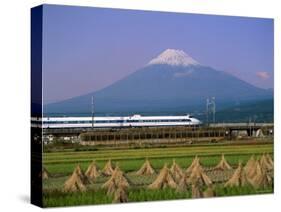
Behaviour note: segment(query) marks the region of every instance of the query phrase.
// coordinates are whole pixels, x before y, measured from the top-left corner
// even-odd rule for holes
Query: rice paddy
[[[273,143],[266,144],[218,145],[179,147],[156,148],[146,149],[123,149],[117,150],[103,149],[92,151],[75,151],[44,153],[44,163],[43,198],[44,207],[111,203],[124,202],[152,201],[157,200],[180,199],[220,196],[243,195],[252,194],[269,193],[273,193],[273,161],[271,160],[273,152]],[[251,168],[257,177],[248,179],[248,173],[239,171],[239,163],[241,163],[240,169],[246,170],[247,163],[254,154],[254,163],[252,163]],[[247,183],[228,186],[230,178],[233,178],[232,183],[241,182],[240,176],[247,178]],[[196,163],[195,156],[199,157]]]

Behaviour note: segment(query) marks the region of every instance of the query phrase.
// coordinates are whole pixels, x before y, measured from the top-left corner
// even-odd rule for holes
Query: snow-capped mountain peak
[[[171,49],[167,49],[155,58],[151,60],[148,64],[148,65],[157,64],[165,64],[177,66],[184,66],[195,65],[199,65],[199,63],[182,50]]]

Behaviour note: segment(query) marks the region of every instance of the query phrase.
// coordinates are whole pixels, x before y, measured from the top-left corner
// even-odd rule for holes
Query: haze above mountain
[[[44,106],[44,113],[89,113],[91,110],[91,99],[94,95],[95,105],[95,112],[130,112],[134,113],[143,112],[176,111],[191,112],[195,110],[199,110],[205,107],[206,98],[211,97],[215,97],[218,104],[222,106],[234,104],[235,102],[250,101],[272,98],[272,91],[259,88],[225,72],[220,71],[208,66],[202,65],[182,50],[167,49],[142,68],[136,71],[132,74],[120,80],[101,90],[60,102],[49,104]]]

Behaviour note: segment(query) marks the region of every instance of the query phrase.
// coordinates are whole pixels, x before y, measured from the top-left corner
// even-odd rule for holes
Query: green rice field
[[[43,202],[45,207],[76,205],[97,204],[112,203],[112,197],[107,195],[105,190],[101,189],[101,185],[109,179],[109,177],[101,176],[97,178],[95,182],[87,186],[87,191],[83,192],[74,192],[66,193],[62,192],[64,183],[72,173],[75,167],[79,164],[84,172],[94,159],[100,170],[110,158],[114,166],[117,164],[126,175],[131,185],[128,191],[128,198],[129,202],[192,198],[190,188],[187,192],[179,193],[174,190],[169,188],[160,190],[148,190],[146,187],[156,179],[157,173],[150,176],[139,176],[134,173],[141,167],[147,157],[158,173],[165,163],[170,166],[173,160],[184,170],[189,166],[196,155],[200,158],[200,162],[206,169],[207,174],[215,184],[214,190],[217,196],[246,195],[250,194],[269,193],[273,193],[273,186],[267,188],[255,189],[249,186],[243,187],[225,188],[223,185],[226,180],[232,176],[233,172],[225,173],[219,173],[219,179],[216,173],[207,171],[219,162],[223,153],[227,161],[235,169],[240,161],[244,165],[253,154],[257,159],[264,153],[268,153],[273,156],[273,143],[262,143],[264,144],[223,145],[188,146],[182,147],[150,148],[138,149],[98,149],[94,151],[72,151],[44,153],[43,158],[44,166],[50,174],[50,178],[43,181]]]

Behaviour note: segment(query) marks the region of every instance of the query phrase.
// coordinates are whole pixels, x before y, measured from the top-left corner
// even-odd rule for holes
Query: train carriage
[[[202,122],[190,115],[176,116],[150,116],[132,115],[134,116],[104,117],[45,117],[37,119],[35,118],[32,119],[32,126],[38,126],[42,124],[42,128],[92,128],[90,127],[99,128],[111,128],[134,127],[146,127],[169,126],[200,126]]]

